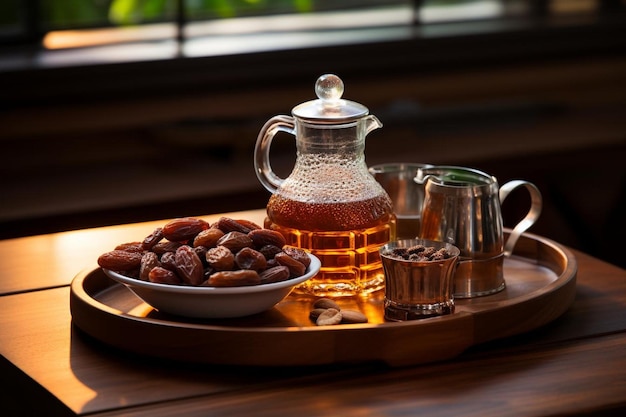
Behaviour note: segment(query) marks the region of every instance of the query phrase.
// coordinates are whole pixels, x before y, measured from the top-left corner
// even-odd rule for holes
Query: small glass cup
[[[369,171],[379,184],[383,187],[390,197],[392,201],[394,214],[396,215],[396,239],[411,239],[415,238],[419,235],[422,209],[424,198],[424,184],[418,183],[414,180],[420,168],[429,168],[433,165],[417,163],[387,163],[370,166]]]
[[[400,321],[413,320],[450,314],[454,312],[453,279],[460,251],[457,247],[444,242],[421,239],[407,239],[390,242],[379,249],[385,274],[385,297],[384,301],[385,319],[392,321]],[[434,248],[430,251],[441,251],[447,256],[440,259],[426,260],[420,259],[417,251],[420,246],[426,248]],[[405,259],[397,255],[410,247],[415,255]]]

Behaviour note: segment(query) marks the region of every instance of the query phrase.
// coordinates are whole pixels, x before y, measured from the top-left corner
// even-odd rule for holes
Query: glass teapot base
[[[315,231],[286,227],[271,221],[268,216],[264,223],[265,228],[280,232],[285,238],[287,245],[301,248],[312,253],[319,258],[322,264],[320,272],[314,277],[294,289],[296,293],[319,297],[342,297],[365,296],[384,288],[384,273],[379,252],[380,247],[388,242],[395,233],[395,217],[384,217],[379,220],[377,225],[366,228],[348,230],[324,231]],[[346,207],[340,206],[341,210]]]

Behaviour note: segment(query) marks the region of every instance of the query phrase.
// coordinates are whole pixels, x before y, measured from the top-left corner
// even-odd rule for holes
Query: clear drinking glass
[[[394,162],[374,165],[369,167],[369,171],[385,190],[391,199],[394,213],[396,216],[396,239],[413,239],[419,237],[421,219],[422,207],[424,199],[424,184],[415,181],[418,169],[430,167],[432,165],[419,163]]]

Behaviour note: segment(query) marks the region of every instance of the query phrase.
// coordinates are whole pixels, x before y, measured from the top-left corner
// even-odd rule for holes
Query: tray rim
[[[107,344],[126,350],[142,353],[151,348],[157,348],[148,355],[186,361],[190,359],[182,351],[185,343],[170,352],[160,347],[158,341],[139,343],[124,340],[110,332],[98,330],[116,324],[124,329],[141,329],[150,334],[153,330],[177,334],[192,333],[208,340],[212,338],[250,337],[260,344],[275,344],[271,338],[279,335],[284,344],[291,342],[300,345],[314,341],[325,349],[318,355],[304,355],[300,361],[295,357],[287,358],[280,354],[275,357],[246,358],[238,357],[235,352],[219,351],[217,357],[199,362],[269,366],[326,364],[338,362],[356,362],[380,360],[394,367],[453,358],[472,345],[528,331],[552,321],[565,312],[574,300],[577,269],[577,262],[572,252],[552,240],[524,232],[517,246],[514,256],[548,268],[557,275],[557,279],[532,292],[510,299],[481,302],[481,309],[473,310],[471,305],[464,305],[464,309],[451,315],[418,321],[352,324],[336,326],[266,326],[226,326],[211,324],[179,322],[147,317],[139,317],[120,311],[93,298],[84,287],[85,281],[101,268],[86,268],[76,275],[70,286],[70,309],[73,323],[82,331]],[[561,300],[558,308],[550,310],[544,318],[540,318],[531,325],[511,329],[504,325],[497,333],[486,331],[480,320],[495,312],[513,311],[522,304],[531,303],[541,306],[541,301],[546,298]],[[409,343],[408,348],[397,348],[377,341],[379,351],[351,357],[335,352],[344,350],[349,336],[366,337],[394,336],[414,339],[425,332],[430,332],[441,338],[427,346],[440,351],[419,357],[414,356],[426,353],[425,347],[415,346],[420,343]],[[534,248],[547,250],[547,256],[557,254],[556,259],[524,258]],[[101,272],[111,285],[121,285],[107,277]]]

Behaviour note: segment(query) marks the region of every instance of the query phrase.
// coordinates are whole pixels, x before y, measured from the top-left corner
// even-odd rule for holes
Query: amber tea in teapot
[[[316,85],[318,99],[296,106],[292,111],[293,116],[276,116],[268,121],[259,134],[255,150],[255,164],[257,175],[264,186],[273,193],[268,202],[265,227],[281,232],[287,240],[287,244],[309,250],[321,260],[323,266],[317,276],[298,287],[296,291],[317,296],[339,297],[369,294],[384,288],[384,274],[378,249],[392,239],[395,233],[395,218],[389,196],[368,171],[364,157],[365,135],[382,125],[363,105],[340,98],[343,92],[343,82],[335,75],[326,75],[319,78]],[[270,168],[269,149],[274,136],[279,130],[296,136],[297,157],[293,172],[285,179],[278,177]]]

